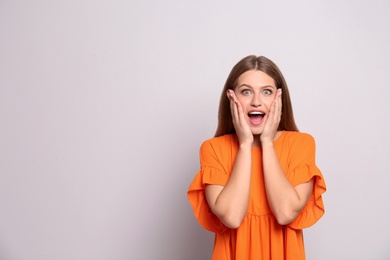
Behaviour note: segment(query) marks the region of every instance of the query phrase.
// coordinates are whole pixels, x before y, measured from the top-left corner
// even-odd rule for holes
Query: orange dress
[[[315,182],[311,196],[306,205],[294,221],[287,225],[279,225],[268,205],[263,176],[261,147],[252,147],[252,166],[250,194],[248,209],[243,221],[238,229],[229,229],[212,212],[205,197],[204,189],[206,184],[215,184],[225,186],[229,179],[238,150],[238,141],[235,134],[230,134],[210,139],[203,143],[200,150],[200,156],[201,168],[195,177],[188,190],[188,199],[200,224],[206,229],[215,233],[214,249],[212,256],[212,260],[263,260],[267,259],[278,260],[298,260],[305,259],[304,243],[302,230],[316,223],[324,213],[324,207],[321,195],[326,191],[326,186],[322,175],[315,162],[315,141],[309,134],[287,131],[283,131],[274,144],[281,166],[286,176],[293,186],[306,182],[313,178]]]

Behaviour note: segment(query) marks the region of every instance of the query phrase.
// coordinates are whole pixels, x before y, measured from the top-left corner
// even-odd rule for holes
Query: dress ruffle
[[[194,214],[201,226],[210,231],[215,233],[219,233],[224,232],[227,228],[220,220],[211,210],[206,199],[204,189],[207,184],[213,184],[225,186],[228,180],[228,175],[225,173],[221,173],[219,169],[212,167],[203,167],[196,175],[188,190],[188,198],[194,212]]]
[[[297,167],[287,176],[294,187],[295,186],[307,182],[314,177],[313,191],[307,203],[295,220],[289,224],[290,227],[296,229],[301,229],[309,227],[316,223],[324,214],[325,210],[322,198],[322,194],[326,191],[326,187],[324,179],[321,172],[316,165],[312,164],[312,165],[305,164]]]

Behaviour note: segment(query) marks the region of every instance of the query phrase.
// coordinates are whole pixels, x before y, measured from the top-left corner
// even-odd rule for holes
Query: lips
[[[260,111],[250,111],[248,114],[249,120],[251,124],[255,125],[259,125],[262,121],[264,117],[264,112]]]

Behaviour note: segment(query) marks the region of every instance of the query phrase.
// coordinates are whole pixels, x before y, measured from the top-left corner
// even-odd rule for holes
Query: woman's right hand
[[[252,145],[254,138],[248,123],[247,122],[244,115],[243,110],[240,103],[238,101],[233,90],[229,89],[227,92],[227,96],[230,102],[230,106],[233,124],[240,143],[241,144],[248,144]]]

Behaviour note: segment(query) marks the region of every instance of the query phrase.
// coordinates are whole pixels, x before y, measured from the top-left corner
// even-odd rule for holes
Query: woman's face
[[[250,70],[240,75],[237,81],[237,85],[234,90],[236,96],[243,109],[244,116],[251,130],[254,135],[260,135],[264,128],[266,115],[269,113],[269,110],[275,98],[277,90],[274,79],[263,72],[258,70]]]

